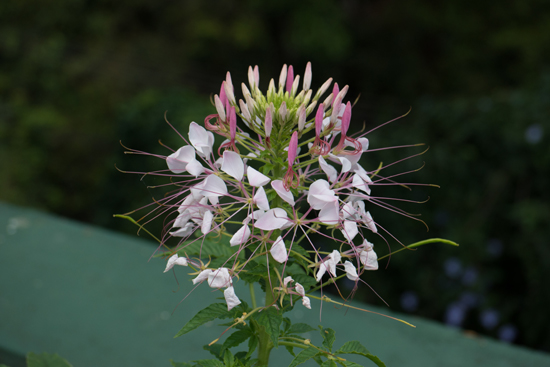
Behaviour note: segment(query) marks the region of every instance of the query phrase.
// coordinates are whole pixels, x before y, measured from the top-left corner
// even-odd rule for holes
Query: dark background
[[[146,171],[163,168],[163,162],[145,157],[125,156],[119,142],[136,149],[167,154],[157,140],[176,147],[180,144],[175,133],[164,123],[163,114],[184,134],[190,121],[202,122],[207,114],[215,112],[208,98],[217,91],[228,69],[236,86],[245,81],[248,65],[260,65],[262,90],[272,77],[277,79],[282,63],[292,64],[299,75],[309,60],[313,65],[313,88],[317,88],[329,77],[350,86],[349,99],[362,95],[354,110],[352,129],[371,128],[413,109],[408,116],[369,135],[372,148],[424,142],[431,148],[425,155],[396,166],[395,174],[427,165],[419,172],[405,176],[404,181],[440,184],[442,189],[417,187],[411,192],[395,187],[387,194],[414,200],[430,199],[426,204],[401,206],[422,215],[431,232],[419,223],[373,207],[373,216],[405,244],[431,237],[444,237],[460,243],[460,248],[435,245],[392,257],[389,268],[368,275],[368,281],[393,309],[425,316],[468,331],[550,352],[550,286],[549,202],[550,37],[550,3],[546,1],[512,0],[507,2],[462,0],[434,1],[168,1],[104,1],[58,0],[54,1],[2,1],[0,9],[0,200],[43,209],[60,215],[135,234],[131,224],[113,218],[111,214],[127,212],[151,201],[147,187],[157,181],[119,172],[115,169]],[[362,163],[367,169],[420,152],[422,148],[366,154]],[[355,298],[382,304],[365,286]]]

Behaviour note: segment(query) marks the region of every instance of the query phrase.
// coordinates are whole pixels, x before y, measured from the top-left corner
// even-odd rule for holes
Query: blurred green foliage
[[[213,111],[207,94],[216,93],[226,70],[231,70],[235,84],[246,80],[247,65],[260,64],[262,88],[279,72],[282,63],[292,63],[299,74],[308,60],[313,62],[315,88],[330,76],[350,86],[350,98],[362,94],[354,111],[355,131],[364,120],[369,129],[414,107],[409,117],[369,134],[372,148],[423,142],[431,147],[424,156],[396,165],[394,173],[418,168],[424,159],[428,166],[408,179],[442,185],[442,189],[415,187],[410,195],[402,187],[380,191],[389,195],[430,202],[422,205],[402,204],[405,209],[420,213],[430,227],[429,237],[442,236],[461,243],[461,249],[427,248],[393,257],[388,270],[369,274],[369,283],[396,309],[415,298],[417,306],[403,309],[498,337],[505,325],[513,325],[519,330],[516,342],[550,351],[549,318],[546,308],[550,294],[543,282],[549,278],[548,217],[549,117],[550,3],[538,0],[486,1],[405,2],[389,1],[273,1],[105,1],[61,0],[5,2],[0,3],[0,110],[0,200],[45,209],[64,216],[134,232],[124,221],[114,221],[110,215],[134,209],[151,201],[147,186],[157,184],[154,178],[120,174],[113,166],[130,171],[162,169],[162,160],[124,156],[118,141],[131,148],[159,154],[169,153],[157,140],[177,149],[181,141],[163,120],[165,110],[169,120],[185,136],[190,120],[200,120]],[[418,240],[424,227],[417,222],[401,218],[385,210],[372,210],[374,217],[405,244]],[[377,165],[420,152],[422,148],[407,150],[390,150],[365,156],[366,167]],[[487,324],[486,310],[498,310],[498,324]],[[454,305],[462,312],[461,322],[451,322]],[[365,290],[356,295],[377,303],[376,296]]]

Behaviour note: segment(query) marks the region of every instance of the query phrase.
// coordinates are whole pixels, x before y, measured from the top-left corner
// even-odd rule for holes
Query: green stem
[[[249,286],[251,297],[252,305],[253,309],[256,309],[257,307],[256,299],[255,294],[253,283],[250,283]]]
[[[264,329],[260,327],[259,329],[258,338],[259,345],[257,366],[268,366],[270,353],[273,348],[274,347],[269,334]],[[265,306],[268,307],[274,302],[273,294],[268,288],[266,291]]]

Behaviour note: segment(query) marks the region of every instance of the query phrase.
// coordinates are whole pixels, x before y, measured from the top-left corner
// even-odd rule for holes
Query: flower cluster
[[[310,254],[305,271],[320,283],[325,275],[334,278],[340,270],[352,281],[358,282],[364,271],[378,269],[377,254],[365,236],[378,233],[378,227],[367,208],[373,202],[370,188],[378,183],[372,180],[378,172],[365,170],[358,162],[370,146],[367,137],[348,135],[352,114],[352,104],[345,101],[349,86],[340,89],[330,78],[314,93],[311,87],[311,64],[307,63],[302,84],[299,75],[294,75],[293,66],[283,66],[277,85],[271,78],[266,94],[261,93],[258,67],[249,67],[248,84],[241,83],[243,98],[237,101],[230,73],[213,99],[217,113],[206,117],[204,127],[194,122],[189,125],[188,139],[182,136],[186,144],[165,158],[169,171],[177,177],[178,192],[167,198],[163,205],[169,215],[169,229],[162,239],[181,238],[167,264],[166,271],[177,265],[192,265],[198,270],[192,283],[207,282],[210,287],[223,290],[229,309],[240,303],[233,288],[233,282],[249,262],[263,256],[266,263],[275,261],[280,267],[275,276],[268,278],[281,284],[269,284],[283,298],[285,294],[301,296],[304,305],[310,309],[310,301],[305,294],[304,287],[285,274],[285,266],[292,255],[304,257],[294,246],[302,246]],[[229,246],[235,247],[234,256],[226,259],[222,267],[211,268],[200,259],[184,256],[186,246],[209,235],[227,237]],[[329,253],[320,251],[309,238],[313,233],[336,242],[340,249]],[[215,134],[225,139],[215,151]],[[306,246],[299,243],[296,235],[308,242]],[[227,226],[236,226],[234,232],[227,232]],[[331,93],[321,99],[329,89]]]

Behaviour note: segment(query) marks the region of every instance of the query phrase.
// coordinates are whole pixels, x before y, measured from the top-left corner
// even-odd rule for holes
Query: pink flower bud
[[[298,143],[298,133],[296,130],[292,135],[290,141],[288,151],[288,157],[289,167],[293,165],[296,158]]]
[[[287,108],[286,103],[287,102],[283,101],[279,109],[279,114],[283,122],[285,121],[288,115],[288,111]]]
[[[351,115],[351,104],[348,100],[342,117],[341,130],[342,135],[344,136],[346,135],[350,125]]]
[[[231,141],[234,145],[234,143],[236,135],[236,127],[237,123],[236,118],[236,114],[235,107],[233,106],[231,106],[229,113],[230,137]]]
[[[339,89],[338,83],[334,83],[332,94],[332,95],[335,99],[336,97],[339,93],[340,90]]]
[[[260,81],[259,73],[259,69],[258,65],[255,65],[254,70],[254,74],[255,84],[259,89],[259,79]]]
[[[272,129],[273,109],[273,105],[272,103],[266,108],[265,125],[265,129],[266,137],[270,137]]]
[[[294,80],[294,76],[293,67],[291,64],[288,68],[288,70],[286,80],[286,91],[290,94],[292,89],[292,85]]]
[[[279,80],[279,89],[282,90],[282,89],[285,85],[287,74],[287,66],[285,63],[282,68]]]
[[[300,132],[304,130],[306,119],[306,110],[303,104],[298,108],[297,112],[298,118],[298,131]]]
[[[316,136],[319,137],[322,130],[322,124],[324,116],[324,106],[322,103],[318,108],[315,119],[315,124]]]
[[[216,110],[217,110],[218,114],[219,115],[221,120],[224,121],[226,120],[226,117],[223,103],[222,102],[218,96],[219,95],[215,95],[214,97]]]

